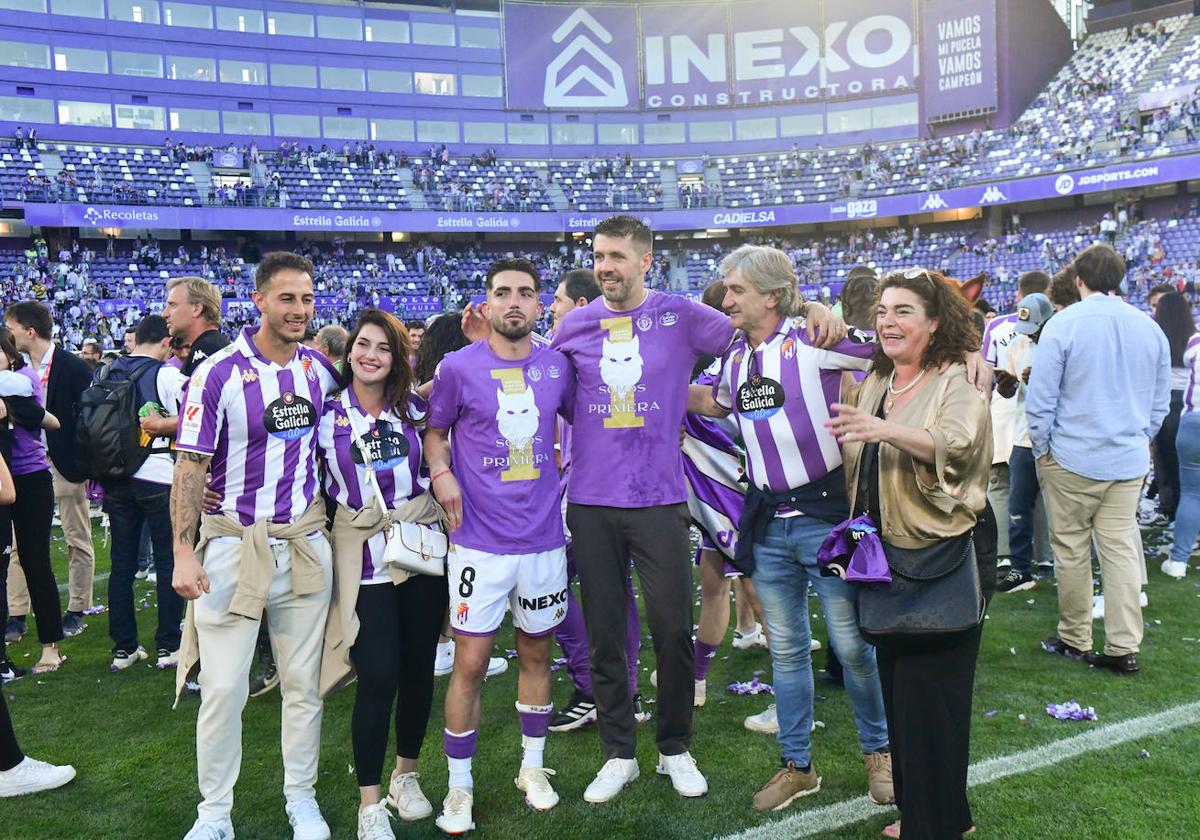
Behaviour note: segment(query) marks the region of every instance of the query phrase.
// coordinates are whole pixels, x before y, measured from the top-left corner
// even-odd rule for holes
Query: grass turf
[[[581,793],[603,761],[594,728],[549,737],[546,757],[563,802],[547,814],[532,813],[513,784],[521,747],[514,708],[516,665],[483,686],[483,720],[475,766],[477,834],[481,837],[572,837],[702,838],[719,836],[771,822],[796,811],[854,798],[865,793],[865,777],[849,705],[844,691],[818,683],[814,761],[824,780],[822,791],[777,815],[754,815],[749,800],[778,764],[774,739],[744,730],[741,719],[763,709],[770,698],[730,695],[723,687],[771,668],[765,650],[734,651],[726,638],[709,672],[708,704],[696,713],[693,752],[710,782],[711,794],[702,800],[682,800],[656,773],[652,722],[641,727],[638,754],[643,776],[631,789],[603,807],[586,805]],[[196,812],[194,729],[198,698],[190,696],[171,711],[173,676],[143,665],[112,675],[105,614],[88,617],[88,630],[62,645],[70,660],[58,674],[29,676],[4,688],[22,748],[36,758],[77,766],[79,778],[58,792],[0,802],[0,837],[10,840],[61,838],[178,838],[186,832]],[[1043,582],[1035,591],[996,596],[983,637],[974,707],[973,760],[1006,755],[1064,738],[1097,724],[1056,721],[1045,714],[1045,703],[1075,699],[1094,708],[1106,724],[1195,700],[1200,677],[1200,574],[1176,583],[1157,572],[1163,535],[1147,532],[1150,580],[1141,675],[1126,679],[1042,653],[1037,640],[1055,630],[1056,598],[1053,586]],[[981,837],[1106,836],[1107,840],[1183,836],[1200,824],[1200,800],[1194,783],[1200,768],[1200,728],[1188,727],[975,788],[970,795]],[[287,838],[279,747],[279,694],[249,700],[244,719],[244,753],[233,816],[238,838]],[[335,838],[354,837],[357,800],[349,737],[352,687],[326,703],[317,795]],[[433,717],[422,755],[422,786],[437,810],[446,788],[447,769],[441,753],[441,703],[447,680],[439,677]],[[873,812],[862,821],[824,835],[839,838],[874,838],[895,813]],[[418,838],[442,836],[430,820],[396,826],[397,836]],[[38,656],[32,633],[9,652],[17,663],[28,668]],[[653,653],[644,638],[641,687],[649,699]],[[153,609],[138,613],[142,643],[152,649]],[[555,673],[555,700],[566,703],[571,686],[563,669]],[[63,543],[55,540],[57,579],[66,580]],[[513,644],[508,623],[495,644],[500,655]],[[107,549],[98,541],[97,574],[107,571]],[[152,587],[138,582],[139,601],[153,602]],[[97,603],[107,603],[106,582],[96,583]],[[819,618],[814,633],[825,639]]]

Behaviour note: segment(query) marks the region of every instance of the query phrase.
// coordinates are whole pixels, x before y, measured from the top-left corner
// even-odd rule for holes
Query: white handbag
[[[360,452],[367,475],[367,483],[372,487],[383,516],[386,545],[382,559],[385,565],[390,565],[409,572],[434,576],[444,576],[449,539],[440,527],[404,521],[393,521],[392,513],[385,500],[374,470],[372,454],[362,442],[366,432],[360,428],[355,416],[355,411],[344,394],[343,405],[350,423],[354,443]]]

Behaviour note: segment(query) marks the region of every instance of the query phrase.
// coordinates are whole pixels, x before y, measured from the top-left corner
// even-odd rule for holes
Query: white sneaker
[[[732,644],[735,649],[743,650],[757,647],[766,649],[768,645],[766,637],[760,624],[756,622],[753,629],[743,634],[735,630],[735,634],[733,639]]]
[[[1094,595],[1092,613],[1093,620],[1102,620],[1104,617],[1104,596],[1102,595]]]
[[[681,795],[687,797],[698,797],[706,795],[708,791],[708,782],[700,772],[693,757],[686,752],[678,755],[668,756],[660,754],[659,762],[656,768],[657,773],[669,776],[676,791]]]
[[[1168,576],[1178,580],[1185,577],[1187,570],[1187,563],[1182,561],[1176,561],[1168,559],[1163,561],[1160,567],[1161,571]]]
[[[156,571],[149,571],[146,575],[146,580],[148,584],[157,585],[157,575]]]
[[[177,669],[179,656],[178,650],[174,651],[170,651],[160,648],[157,652],[155,667],[160,670],[173,670]]]
[[[358,816],[357,829],[357,840],[395,840],[395,835],[390,824],[390,816],[385,804],[377,803],[360,809]]]
[[[490,657],[485,677],[490,677],[505,673],[509,667],[507,659],[500,657]]]
[[[455,643],[451,640],[444,643],[438,643],[434,667],[434,672],[435,676],[442,676],[450,674],[453,671]]]
[[[407,821],[414,821],[426,818],[433,813],[433,807],[419,786],[419,775],[416,771],[407,773],[392,772],[386,803],[395,809],[400,819]]]
[[[1147,594],[1144,590],[1139,593],[1139,603],[1140,607],[1144,608],[1148,606],[1148,598]]]
[[[549,781],[549,776],[555,775],[555,771],[548,768],[521,768],[515,782],[517,788],[525,792],[525,802],[531,808],[537,811],[547,811],[559,802],[559,797],[552,787]]]
[[[147,659],[148,655],[146,651],[142,646],[138,646],[136,650],[129,652],[122,650],[115,651],[110,670],[114,673],[128,669],[137,663]]]
[[[822,649],[822,643],[814,637],[810,639],[810,652],[814,652],[818,651]]]
[[[608,760],[602,767],[594,779],[585,790],[584,799],[590,803],[597,804],[609,801],[618,794],[621,790],[639,777],[640,772],[636,759],[613,758]]]
[[[776,708],[776,704],[771,704],[762,713],[746,717],[744,721],[744,727],[750,731],[774,735],[779,733],[779,726]]]
[[[76,775],[75,767],[68,765],[56,766],[26,756],[18,765],[6,771],[0,771],[0,798],[14,797],[58,788],[70,782]]]
[[[285,809],[293,831],[293,840],[329,840],[331,833],[329,828],[321,813],[315,797],[293,802],[288,802]]]
[[[443,810],[438,816],[435,821],[438,828],[448,834],[454,835],[463,834],[475,828],[475,824],[472,820],[473,794],[472,789],[461,787],[451,787],[443,803]]]
[[[228,820],[221,822],[210,822],[197,819],[188,833],[184,836],[183,840],[233,840],[234,834],[232,823]]]

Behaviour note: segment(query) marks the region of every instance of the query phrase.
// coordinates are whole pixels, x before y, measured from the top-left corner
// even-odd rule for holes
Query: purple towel
[[[830,571],[849,582],[858,583],[888,583],[892,581],[883,547],[878,534],[878,528],[868,515],[844,521],[835,527],[823,542],[818,551],[817,560],[820,568]]]

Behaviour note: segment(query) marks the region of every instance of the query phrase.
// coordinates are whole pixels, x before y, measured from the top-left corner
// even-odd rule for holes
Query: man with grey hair
[[[216,287],[202,278],[193,276],[171,278],[167,284],[167,298],[163,313],[173,338],[180,343],[191,345],[190,355],[181,368],[184,375],[189,376],[200,362],[231,343],[219,330],[221,319],[221,296]]]
[[[337,324],[330,324],[320,329],[315,337],[316,349],[332,363],[336,365],[340,364],[345,352],[346,344],[349,335],[346,329]]]
[[[846,689],[852,704],[872,800],[880,805],[894,801],[889,737],[874,649],[862,638],[857,626],[857,596],[853,586],[841,578],[823,576],[817,565],[817,550],[834,525],[850,518],[840,448],[825,424],[830,418],[830,404],[838,400],[842,371],[866,371],[875,348],[874,340],[856,329],[827,350],[815,345],[800,314],[801,299],[791,258],[778,249],[746,245],[726,257],[719,266],[725,289],[723,307],[740,333],[722,358],[721,373],[713,386],[692,385],[688,410],[712,417],[734,416],[745,444],[748,487],[734,564],[754,579],[769,634],[782,765],[752,801],[755,811],[777,810],[820,789],[821,780],[810,761],[814,693],[807,595],[810,583],[821,603],[831,646],[842,663]]]

